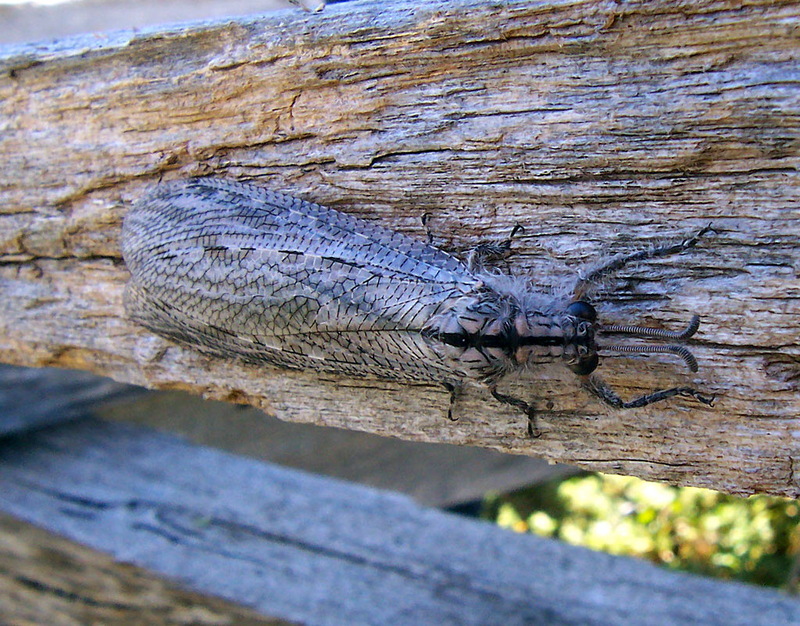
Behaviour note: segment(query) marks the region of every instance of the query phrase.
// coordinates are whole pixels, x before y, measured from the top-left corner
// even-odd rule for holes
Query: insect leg
[[[489,389],[492,396],[501,403],[510,405],[519,410],[527,416],[527,433],[530,438],[538,438],[541,434],[536,422],[536,415],[534,406],[522,400],[509,395],[503,394],[497,391],[496,386],[492,385]]]
[[[425,229],[426,234],[427,238],[427,242],[430,246],[434,244],[434,236],[431,230],[430,225],[431,214],[427,212],[422,215],[421,220],[422,224]]]
[[[653,258],[673,255],[694,247],[704,235],[713,230],[710,224],[693,235],[675,244],[653,247],[630,254],[616,257],[590,271],[585,275],[580,277],[574,289],[574,297],[577,301],[583,298],[594,283],[617,272],[628,264]]]
[[[699,402],[712,407],[716,396],[708,396],[693,388],[685,386],[655,391],[626,402],[598,376],[590,376],[585,380],[584,387],[610,406],[617,408],[636,408],[645,406],[676,396],[692,397]]]
[[[455,405],[462,389],[460,385],[456,385],[448,382],[444,382],[443,385],[450,393],[449,405],[448,409],[447,418],[452,421],[458,421],[458,417],[453,416]]]
[[[516,224],[509,235],[505,240],[484,242],[477,245],[470,251],[467,260],[467,265],[470,271],[477,271],[483,269],[487,264],[507,257],[510,251],[512,241],[516,234],[524,230],[523,226]]]

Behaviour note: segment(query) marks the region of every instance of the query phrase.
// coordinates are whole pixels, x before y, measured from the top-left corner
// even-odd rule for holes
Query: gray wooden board
[[[0,436],[86,416],[137,423],[178,434],[194,442],[263,460],[404,493],[429,506],[448,507],[479,499],[488,491],[508,491],[577,473],[577,468],[563,464],[555,465],[540,459],[506,454],[474,447],[407,441],[349,430],[285,422],[254,408],[207,400],[182,392],[152,392],[140,387],[118,383],[86,372],[48,368],[25,368],[0,364]]]
[[[25,368],[0,364],[0,436],[76,418],[95,408],[108,403],[137,397],[147,392],[143,388],[116,382],[90,373],[52,368]]]
[[[542,459],[508,454],[476,447],[409,441],[357,431],[282,421],[257,409],[203,399],[185,392],[152,392],[128,402],[113,403],[91,413],[97,417],[147,426],[177,434],[197,444],[206,445],[244,456],[410,495],[419,503],[439,507],[448,507],[480,499],[489,491],[506,492],[560,477],[567,477],[579,472],[578,468],[563,464],[551,464]]]
[[[84,420],[0,440],[0,509],[40,526],[178,580],[193,589],[216,594],[280,617],[313,624],[800,624],[800,603],[777,592],[668,572],[646,563],[588,551],[420,507],[408,498],[237,457],[135,426]]]
[[[61,537],[13,517],[0,512],[0,623],[4,626],[114,626],[288,626],[295,623],[262,615],[238,604],[212,596],[187,590],[146,569],[115,562],[111,556]]]

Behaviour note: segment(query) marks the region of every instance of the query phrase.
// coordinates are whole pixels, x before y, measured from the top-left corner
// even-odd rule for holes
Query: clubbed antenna
[[[698,364],[696,359],[692,353],[684,346],[676,345],[656,346],[640,345],[610,345],[599,347],[603,351],[613,351],[623,353],[671,353],[676,354],[681,357],[689,369],[693,372],[698,372]]]
[[[661,329],[628,325],[602,325],[601,330],[605,333],[612,333],[632,335],[642,337],[676,340],[686,340],[695,334],[699,327],[699,316],[694,315],[686,329],[682,331],[670,331]],[[687,347],[673,344],[662,346],[613,344],[604,346],[597,346],[600,351],[612,351],[622,353],[670,353],[678,355],[692,372],[696,372],[698,368],[697,360]]]
[[[680,332],[654,328],[643,327],[628,325],[602,325],[601,330],[605,333],[611,333],[626,334],[644,337],[660,338],[678,340],[684,340],[689,338],[695,334],[699,327],[700,319],[698,315],[694,315],[686,329]]]

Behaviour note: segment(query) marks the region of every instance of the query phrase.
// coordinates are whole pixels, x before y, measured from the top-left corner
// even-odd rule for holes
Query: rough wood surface
[[[800,602],[775,591],[670,572],[643,561],[604,554],[420,507],[405,497],[265,464],[190,444],[145,429],[86,420],[0,441],[0,509],[94,548],[109,552],[118,560],[146,567],[194,590],[211,593],[268,614],[306,624],[459,624],[568,624],[752,626],[800,624]]]
[[[79,368],[154,387],[187,389],[211,397],[256,405],[287,419],[341,426],[408,438],[478,445],[574,463],[590,468],[744,493],[800,494],[798,418],[800,375],[798,244],[800,82],[800,5],[796,2],[506,2],[459,0],[450,2],[346,3],[312,15],[297,11],[168,30],[95,36],[36,46],[1,49],[0,94],[0,359],[17,364]],[[577,389],[571,374],[559,366],[542,372],[540,381],[510,385],[520,397],[540,398],[542,438],[526,441],[522,419],[476,393],[464,399],[457,424],[446,421],[447,393],[438,389],[246,367],[215,361],[169,344],[126,322],[120,300],[127,273],[119,258],[119,225],[128,205],[157,180],[208,173],[250,179],[423,237],[419,216],[429,212],[439,244],[457,252],[523,223],[527,232],[515,242],[514,270],[557,279],[611,249],[625,251],[713,223],[719,234],[691,254],[633,269],[615,287],[603,312],[611,319],[677,326],[697,311],[704,321],[693,347],[702,367],[693,382],[721,397],[715,409],[680,401],[627,412],[611,412]],[[626,395],[689,380],[669,359],[607,360],[601,371]]]

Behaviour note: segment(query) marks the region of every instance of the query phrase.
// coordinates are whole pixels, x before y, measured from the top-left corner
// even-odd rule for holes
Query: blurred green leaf
[[[612,553],[641,557],[674,569],[799,591],[798,574],[800,559],[800,506],[795,500],[763,496],[740,498],[705,489],[675,487],[622,476],[595,474],[586,474],[507,495],[491,495],[484,503],[485,516],[519,532],[529,532]]]

